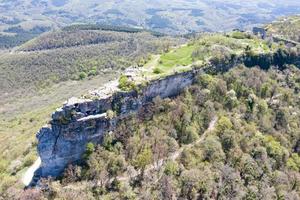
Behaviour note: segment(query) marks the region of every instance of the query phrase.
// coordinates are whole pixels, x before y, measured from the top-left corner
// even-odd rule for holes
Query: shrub
[[[138,65],[140,67],[142,67],[146,62],[142,57],[138,62],[137,66]]]
[[[276,162],[277,166],[275,167],[281,166],[284,162],[286,158],[287,153],[288,153],[286,148],[281,145],[280,142],[276,141],[273,136],[266,136],[262,138],[265,144],[267,151],[268,155],[273,158]]]
[[[203,156],[205,161],[213,162],[217,161],[221,161],[225,159],[225,155],[223,151],[221,143],[216,139],[218,138],[212,137],[208,137],[203,143]]]
[[[295,171],[299,171],[300,163],[300,158],[298,154],[297,153],[293,153],[291,157],[287,160],[287,166],[288,168],[293,170]]]
[[[137,198],[135,193],[130,186],[126,184],[122,184],[120,188],[120,197],[121,199],[132,200],[136,200]]]
[[[201,74],[198,78],[198,84],[203,87],[206,88],[214,82],[214,77],[208,74]]]
[[[211,84],[209,88],[211,92],[211,94],[214,100],[221,102],[225,101],[224,100],[224,96],[226,96],[227,91],[227,87],[226,82],[221,79],[220,79],[216,81]]]
[[[136,88],[136,86],[133,81],[130,81],[127,76],[123,75],[119,78],[119,86],[118,86],[121,90],[125,91],[129,91],[137,89]]]
[[[109,160],[107,160],[108,164],[107,165],[107,170],[111,176],[116,176],[122,172],[124,171],[125,167],[125,161],[123,157],[122,156],[118,156],[113,153],[111,153],[110,156]]]
[[[30,188],[32,189],[28,189],[24,190],[21,194],[18,195],[20,195],[20,199],[23,200],[38,200],[45,199],[43,195],[42,190],[35,188]]]
[[[107,113],[106,111],[107,118],[112,119],[116,116],[116,113],[115,112],[111,110],[107,110]]]
[[[231,90],[226,93],[225,102],[226,107],[231,110],[232,109],[238,105],[238,100],[236,96],[236,92],[233,90]]]
[[[251,37],[247,34],[239,31],[234,31],[233,33],[232,31],[231,37],[237,39],[244,39],[249,38]]]
[[[201,169],[203,170],[197,169],[193,169],[191,170],[187,170],[182,173],[181,178],[182,185],[181,188],[181,194],[183,197],[183,199],[210,199],[210,195],[212,194],[213,188],[213,176],[212,172],[208,169]]]
[[[225,130],[221,137],[221,142],[224,152],[228,153],[232,149],[237,146],[237,143],[235,137],[235,132],[232,130]]]
[[[86,78],[87,76],[88,75],[84,72],[80,72],[78,76],[80,80],[82,80]]]
[[[134,159],[134,164],[136,168],[143,170],[141,171],[143,172],[146,166],[152,162],[153,153],[152,152],[150,148],[149,147],[145,147],[136,157],[135,161]]]
[[[196,141],[199,137],[198,132],[196,128],[197,127],[191,126],[193,125],[189,125],[186,129],[184,133],[180,138],[181,142],[186,143],[184,144],[188,144]]]
[[[98,70],[93,69],[88,72],[88,76],[96,76],[98,74],[97,71]]]
[[[0,161],[0,174],[5,173],[7,169],[9,164],[6,160],[2,159]]]
[[[177,162],[171,161],[167,161],[165,165],[164,173],[167,175],[177,175],[179,171],[179,167]]]
[[[241,173],[241,177],[245,180],[245,184],[249,184],[250,182],[255,180],[256,179],[260,176],[262,172],[261,168],[260,168],[252,157],[248,154],[244,154],[241,159],[241,169],[240,167]]]
[[[65,170],[63,174],[62,184],[63,184],[67,185],[66,184],[75,182],[80,180],[81,178],[81,167],[77,166],[69,165],[68,166]]]
[[[250,113],[251,113],[255,110],[254,109],[256,102],[257,98],[256,98],[255,94],[249,94],[249,95],[246,101],[247,103],[247,108]]]
[[[95,151],[95,145],[94,144],[90,142],[90,144],[89,142],[86,146],[86,150],[84,156],[85,160],[86,159]]]
[[[154,74],[161,74],[163,72],[160,68],[156,67],[153,71]]]
[[[180,159],[180,161],[186,169],[191,169],[196,166],[197,166],[202,162],[203,158],[203,153],[201,149],[199,148],[185,148],[182,152]]]
[[[119,180],[115,178],[115,180],[114,178],[111,184],[111,188],[109,188],[113,191],[119,191],[122,185],[120,181]]]
[[[225,117],[226,116],[221,116],[217,123],[217,128],[216,128],[219,133],[226,131],[224,130],[228,130],[232,129],[233,126],[229,118]]]
[[[106,150],[111,151],[113,150],[113,139],[114,139],[112,134],[105,134],[103,140],[102,145]]]
[[[17,180],[16,181],[16,177],[5,174],[0,174],[1,179],[0,180],[1,180],[0,183],[0,198],[2,193],[2,192],[6,191],[6,190],[14,184],[15,184]]]

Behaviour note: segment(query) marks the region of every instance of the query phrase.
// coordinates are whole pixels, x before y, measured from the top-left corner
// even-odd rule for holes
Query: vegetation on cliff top
[[[211,64],[216,65],[221,64],[225,65],[233,61],[238,58],[242,58],[248,67],[258,65],[265,69],[269,68],[274,63],[278,63],[281,67],[284,63],[288,63],[297,57],[300,52],[300,47],[287,48],[283,45],[263,40],[251,34],[237,31],[225,34],[216,33],[210,34],[202,34],[193,39],[186,44],[178,47],[172,48],[160,55],[155,55],[139,69],[140,73],[136,73],[136,77],[132,77],[134,82],[139,83],[142,81],[160,78],[175,73],[202,67]]]

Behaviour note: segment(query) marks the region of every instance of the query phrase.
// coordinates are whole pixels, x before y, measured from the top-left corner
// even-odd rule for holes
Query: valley
[[[116,0],[111,1],[105,0],[100,2],[96,0],[86,0],[84,4],[74,0],[61,1],[51,0],[0,0],[0,49],[18,46],[35,37],[45,32],[52,30],[57,30],[65,26],[73,24],[92,24],[109,25],[148,29],[173,35],[178,34],[184,34],[196,32],[222,32],[229,31],[236,28],[245,30],[249,30],[254,26],[269,23],[279,17],[297,14],[299,13],[299,2],[292,0],[248,0],[241,2],[237,0],[225,0],[227,1],[215,0],[211,1],[205,0],[201,1],[175,0],[168,2],[160,0],[145,1],[129,0],[120,1]]]

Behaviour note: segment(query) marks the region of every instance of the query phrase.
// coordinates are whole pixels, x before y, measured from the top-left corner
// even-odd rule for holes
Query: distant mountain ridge
[[[0,48],[6,47],[17,46],[25,40],[21,35],[28,34],[25,39],[32,38],[41,32],[69,25],[75,23],[95,23],[130,27],[145,28],[160,32],[171,34],[180,34],[203,31],[227,31],[236,28],[244,29],[259,24],[270,22],[279,16],[290,15],[300,13],[300,1],[284,0],[257,0],[253,1],[247,0],[242,2],[235,0],[228,0],[224,1],[218,0],[211,1],[205,0],[175,0],[171,2],[159,0],[146,0],[142,1],[132,0],[115,0],[109,1],[85,0],[84,4],[74,0],[0,0],[0,40],[12,40],[13,44],[0,45]]]

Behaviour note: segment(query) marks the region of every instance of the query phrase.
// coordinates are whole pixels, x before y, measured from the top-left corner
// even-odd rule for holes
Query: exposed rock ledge
[[[60,175],[68,164],[76,162],[80,160],[86,148],[86,144],[90,142],[97,143],[101,143],[104,134],[114,130],[116,124],[119,119],[125,117],[129,114],[137,111],[146,103],[152,101],[152,99],[158,96],[164,98],[174,96],[178,94],[185,88],[193,83],[196,77],[203,69],[197,69],[186,72],[172,75],[159,80],[152,81],[139,92],[135,91],[126,92],[118,91],[109,96],[93,100],[72,98],[61,108],[56,110],[52,115],[52,119],[49,124],[41,129],[37,135],[38,141],[38,152],[42,161],[41,167],[38,174],[42,177],[52,176],[56,177]],[[118,115],[112,119],[108,118],[106,113],[109,109],[113,111]]]

